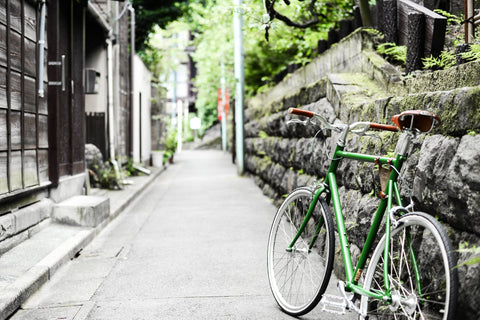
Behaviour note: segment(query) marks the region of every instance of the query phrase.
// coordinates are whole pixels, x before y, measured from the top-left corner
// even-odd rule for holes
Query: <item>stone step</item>
[[[97,226],[110,216],[110,198],[99,196],[75,196],[54,205],[52,216],[53,221],[60,223],[77,226],[93,227]]]
[[[336,114],[338,115],[342,107],[350,106],[350,107],[364,104],[383,99],[389,96],[385,89],[372,79],[365,73],[343,73],[339,74],[327,74],[327,98],[328,100],[334,108]]]

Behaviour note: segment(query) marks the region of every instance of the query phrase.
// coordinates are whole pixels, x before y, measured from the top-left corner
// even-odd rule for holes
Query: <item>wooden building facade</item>
[[[97,0],[0,0],[0,255],[4,250],[2,240],[13,237],[49,217],[44,215],[33,218],[20,230],[15,225],[15,213],[25,207],[38,202],[56,203],[84,192],[85,182],[88,177],[85,166],[86,120],[86,102],[85,81],[86,57],[89,53],[88,39],[93,36],[102,52],[99,65],[107,66],[107,51],[114,70],[101,70],[104,79],[109,78],[109,87],[104,86],[99,94],[109,96],[102,105],[104,115],[107,152],[118,158],[128,160],[132,153],[131,128],[131,57],[130,44],[131,40],[130,25],[133,14],[126,11],[129,1]],[[107,99],[113,107],[111,113],[107,107]],[[109,126],[116,129],[112,133],[108,131]]]
[[[0,199],[8,198],[28,191],[32,191],[50,184],[49,167],[49,108],[47,102],[48,88],[46,84],[44,97],[37,95],[39,87],[38,83],[39,73],[46,70],[40,70],[38,60],[38,49],[40,17],[37,1],[19,0],[0,0],[0,7]],[[44,46],[46,52],[48,45]]]

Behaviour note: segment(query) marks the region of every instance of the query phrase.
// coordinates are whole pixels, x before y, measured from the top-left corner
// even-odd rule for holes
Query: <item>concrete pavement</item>
[[[162,172],[163,168],[152,168],[152,174],[148,176],[137,176],[131,178],[132,184],[125,186],[123,190],[110,191],[106,190],[92,189],[94,195],[102,195],[110,198],[110,215],[105,221],[96,227],[79,227],[55,223],[50,219],[45,220],[29,230],[25,240],[0,256],[0,319],[6,319],[17,309],[37,290],[44,284],[66,263],[99,234],[101,230],[120,214],[124,208]]]
[[[120,215],[107,226],[72,260],[65,264],[12,316],[11,320],[79,319],[291,319],[277,308],[270,293],[266,273],[266,243],[270,224],[276,209],[260,191],[250,178],[239,177],[229,155],[219,151],[185,151],[175,156],[176,162],[158,177],[125,208]],[[355,319],[356,315],[336,316],[315,310],[303,319]]]

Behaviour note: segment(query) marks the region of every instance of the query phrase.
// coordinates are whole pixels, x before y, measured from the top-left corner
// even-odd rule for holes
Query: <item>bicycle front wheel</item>
[[[369,319],[454,319],[457,294],[458,278],[455,266],[456,265],[452,247],[445,231],[438,221],[425,213],[415,212],[401,217],[398,221],[398,227],[391,231],[390,242],[390,250],[388,254],[388,279],[391,297],[390,301],[384,301],[374,300],[366,296],[362,296],[360,308],[363,314],[368,314]],[[380,241],[374,252],[365,277],[364,288],[373,291],[383,292],[385,288],[384,266],[385,262],[384,251],[386,239],[385,235]]]
[[[267,265],[269,282],[274,298],[283,311],[294,316],[306,314],[317,305],[326,289],[333,268],[334,248],[333,220],[324,199],[320,197],[312,214],[304,230],[291,249],[290,246],[305,218],[313,197],[312,191],[307,188],[299,188],[292,192],[285,200],[279,208],[274,219],[269,236],[267,258]]]

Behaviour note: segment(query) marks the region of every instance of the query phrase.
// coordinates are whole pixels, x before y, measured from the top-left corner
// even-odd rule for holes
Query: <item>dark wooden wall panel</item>
[[[13,110],[20,110],[22,109],[21,86],[21,77],[20,73],[13,71],[12,71],[9,78],[10,82],[10,109]]]
[[[21,113],[16,111],[11,111],[10,116],[10,126],[11,146],[12,150],[20,150],[22,146],[21,122]]]
[[[6,25],[0,23],[0,65],[5,66],[7,65],[7,58],[6,60],[7,55],[7,51],[6,32]]]
[[[38,162],[39,182],[40,184],[44,183],[49,182],[49,171],[48,154],[48,150],[39,149],[38,154]]]
[[[36,115],[31,113],[25,113],[24,116],[24,148],[27,149],[35,149],[37,146],[37,136]]]
[[[24,166],[23,170],[24,174],[24,179],[25,187],[29,187],[37,185],[39,182],[37,168],[37,154],[36,156],[37,151],[35,150],[27,150],[24,152],[23,163],[24,161]]]
[[[8,192],[9,192],[8,177],[7,162],[8,156],[7,152],[0,152],[0,194],[4,194]]]
[[[25,21],[24,23],[25,37],[35,42],[37,39],[37,31],[36,9],[35,7],[30,5],[26,5],[25,8]]]
[[[0,0],[0,21],[6,24],[6,0]]]
[[[9,35],[9,48],[8,58],[10,59],[11,69],[20,72],[21,70],[21,36],[18,32],[10,30]]]
[[[37,107],[36,104],[36,79],[25,75],[24,80],[24,111],[32,112],[36,112]]]
[[[32,77],[35,77],[37,72],[36,55],[36,44],[34,41],[27,39],[25,39],[24,45],[25,43],[24,61],[25,65],[24,66],[24,73]]]
[[[8,1],[9,6],[10,22],[10,28],[17,31],[17,32],[21,32],[21,1]]]
[[[9,165],[10,181],[11,191],[14,191],[19,190],[23,188],[22,177],[22,152],[20,151],[12,151],[10,154],[10,161]]]
[[[0,151],[4,151],[8,150],[7,139],[7,111],[3,109],[0,109]]]
[[[39,115],[38,118],[38,134],[39,138],[38,145],[39,148],[48,148],[48,117],[44,115]]]
[[[7,78],[7,72],[6,68],[0,65],[0,108],[8,109],[7,96],[7,81],[6,76]]]

